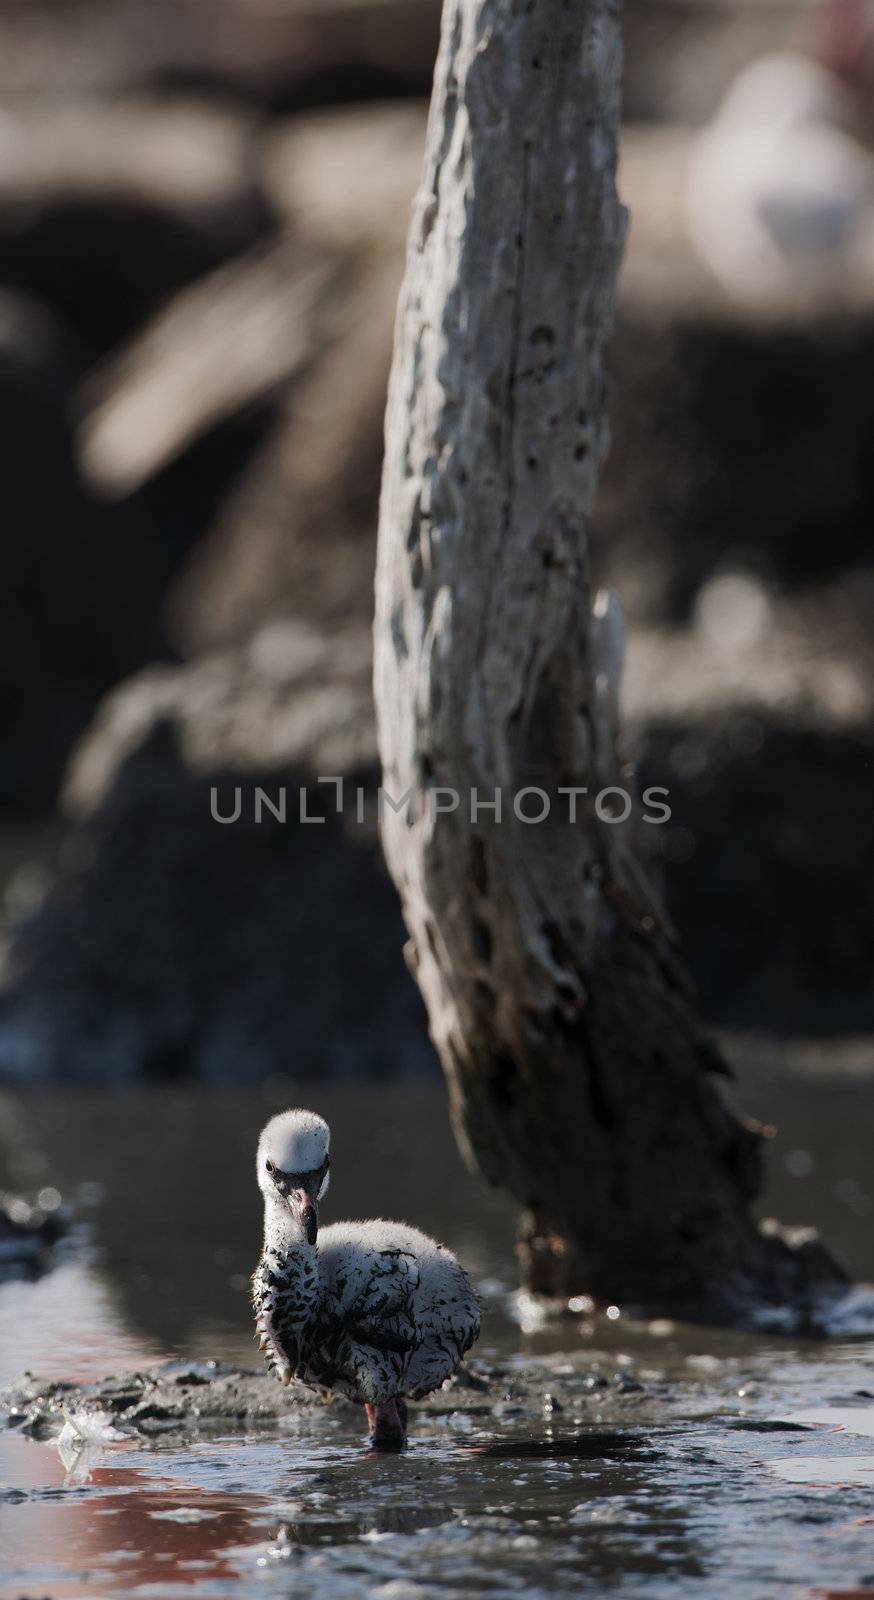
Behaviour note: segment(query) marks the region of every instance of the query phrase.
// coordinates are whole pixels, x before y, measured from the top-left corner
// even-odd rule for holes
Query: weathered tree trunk
[[[375,688],[385,789],[400,811],[384,807],[383,839],[410,933],[409,953],[449,1085],[454,1126],[464,1151],[489,1182],[506,1188],[525,1207],[521,1251],[526,1282],[538,1291],[702,1317],[741,1321],[760,1302],[802,1305],[843,1280],[822,1249],[760,1232],[747,1210],[760,1185],[760,1135],[726,1108],[713,1080],[724,1065],[696,1027],[666,920],[634,852],[633,824],[600,820],[590,802],[599,790],[632,781],[617,746],[615,698],[622,639],[613,607],[593,615],[585,533],[606,441],[605,352],[625,225],[614,184],[622,46],[617,0],[446,0],[425,164],[409,247],[389,401],[377,579]],[[550,816],[536,823],[519,820],[513,798],[532,785],[550,799]],[[517,804],[531,818],[544,808],[536,793]],[[502,817],[470,803],[492,800],[501,791]],[[570,788],[587,789],[572,823]]]

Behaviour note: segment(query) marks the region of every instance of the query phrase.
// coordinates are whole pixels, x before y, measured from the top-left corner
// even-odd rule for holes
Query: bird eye
[[[266,1162],[266,1170],[269,1176],[274,1176],[276,1168],[274,1164],[269,1158]]]

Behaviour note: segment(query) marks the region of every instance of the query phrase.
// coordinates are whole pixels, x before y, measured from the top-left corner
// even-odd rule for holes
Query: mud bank
[[[127,1436],[167,1433],[192,1436],[210,1428],[250,1430],[253,1426],[278,1427],[302,1411],[319,1413],[328,1403],[300,1385],[284,1389],[269,1374],[209,1361],[171,1361],[154,1368],[114,1375],[89,1384],[45,1380],[28,1373],[0,1393],[0,1410],[7,1425],[35,1438],[51,1438],[71,1418],[98,1441],[101,1431],[114,1430]],[[631,1410],[638,1422],[641,1404],[665,1400],[671,1392],[665,1384],[649,1391],[634,1375],[621,1369],[594,1370],[563,1361],[558,1371],[551,1362],[490,1362],[476,1360],[447,1382],[442,1389],[410,1409],[414,1427],[416,1414],[488,1416],[524,1424],[578,1412],[596,1398],[601,1422],[606,1409],[614,1422]],[[329,1402],[332,1414],[352,1417],[360,1408],[339,1397]]]

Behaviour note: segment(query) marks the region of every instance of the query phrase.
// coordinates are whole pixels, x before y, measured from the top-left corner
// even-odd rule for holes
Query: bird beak
[[[306,1189],[295,1189],[290,1192],[288,1201],[299,1217],[309,1244],[313,1246],[316,1242],[318,1230],[318,1211],[315,1197]]]
[[[292,1212],[300,1222],[309,1244],[315,1244],[318,1230],[318,1204],[319,1174],[313,1174],[311,1178],[308,1174],[304,1182],[294,1182],[283,1176],[278,1182],[278,1186]]]

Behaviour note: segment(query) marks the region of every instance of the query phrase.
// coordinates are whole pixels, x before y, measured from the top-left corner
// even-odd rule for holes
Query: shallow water
[[[442,1092],[427,1088],[316,1097],[334,1126],[334,1180],[328,1212],[404,1212],[456,1248],[480,1284],[486,1310],[481,1355],[509,1359],[526,1375],[534,1361],[564,1400],[533,1419],[512,1396],[468,1414],[416,1416],[408,1454],[396,1459],[367,1452],[358,1416],[336,1406],[296,1412],[280,1429],[132,1439],[36,1441],[13,1432],[0,1433],[2,1595],[103,1596],[141,1595],[370,1597],[558,1596],[615,1592],[632,1597],[818,1595],[874,1590],[874,1343],[815,1345],[579,1318],[524,1336],[511,1314],[513,1216],[464,1173],[447,1133]],[[251,1168],[255,1134],[271,1105],[298,1098],[292,1085],[272,1084],[264,1100],[230,1094],[43,1095],[9,1101],[1,1181],[32,1187],[51,1181],[75,1201],[82,1223],[57,1269],[35,1283],[0,1286],[0,1383],[28,1368],[47,1376],[84,1378],[170,1356],[256,1362],[245,1285],[258,1248],[259,1206]],[[874,1277],[874,1251],[868,1193],[872,1095],[867,1076],[833,1082],[758,1073],[744,1096],[760,1116],[779,1117],[785,1131],[772,1150],[773,1206],[789,1222],[819,1218],[857,1272]]]

